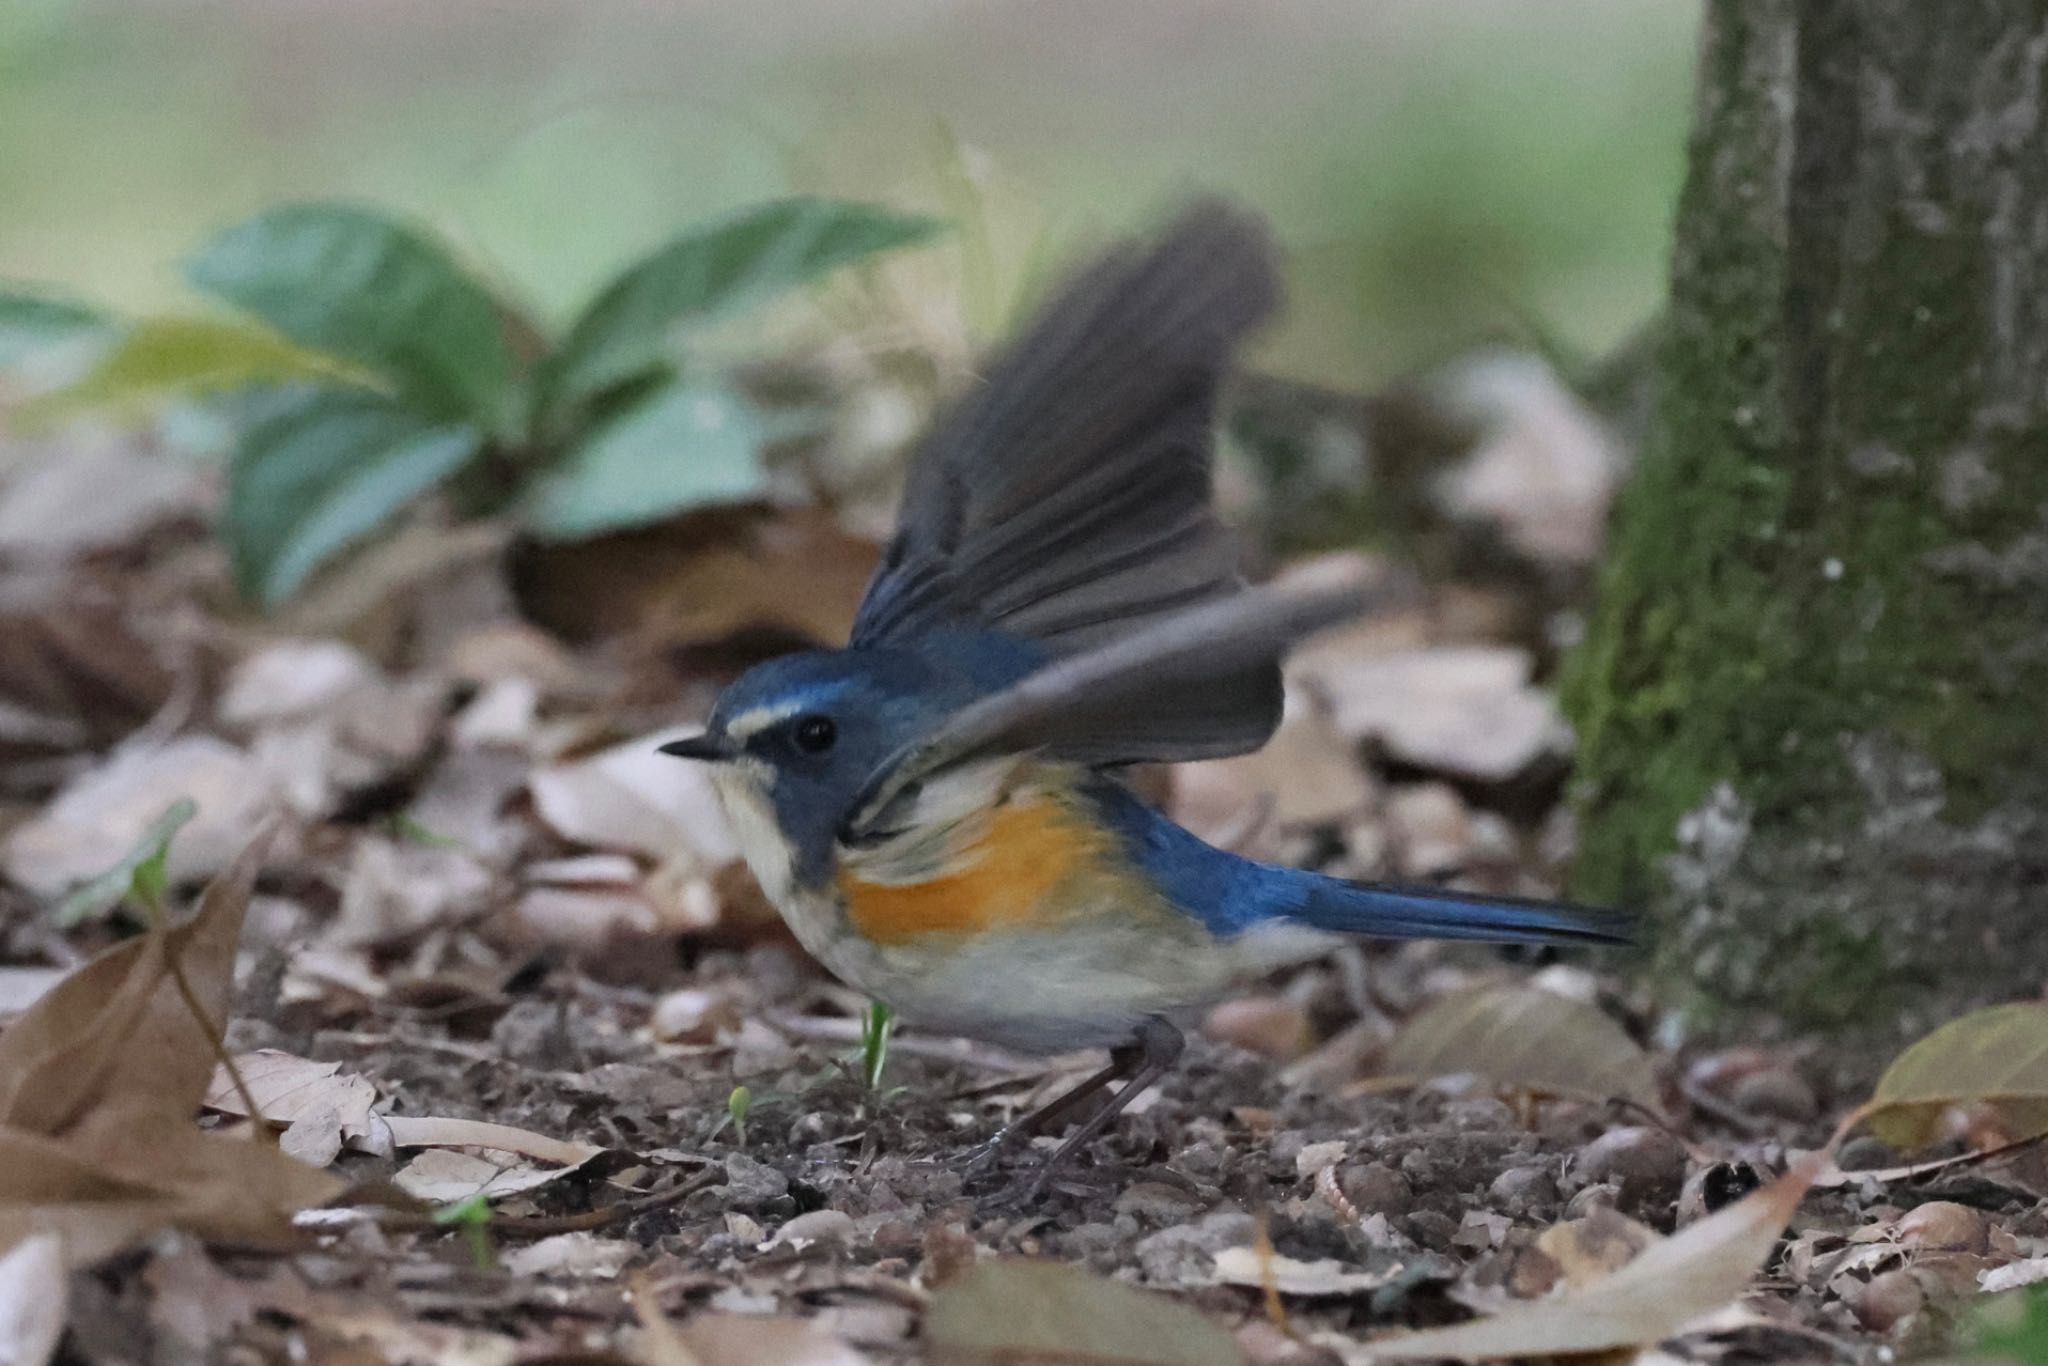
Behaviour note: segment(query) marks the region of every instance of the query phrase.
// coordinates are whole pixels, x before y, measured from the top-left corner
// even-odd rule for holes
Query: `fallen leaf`
[[[0,1035],[0,1123],[36,1133],[61,1135],[109,1098],[189,1117],[198,1107],[214,1068],[213,1041],[225,1020],[236,948],[255,877],[270,839],[260,834],[204,893],[195,914],[179,926],[114,945],[76,970]],[[168,970],[174,957],[208,1022],[198,1022]]]
[[[1478,987],[1442,998],[1409,1021],[1388,1050],[1383,1071],[1391,1075],[1418,1078],[1471,1074],[1496,1085],[1525,1090],[1627,1098],[1654,1110],[1659,1102],[1651,1058],[1599,1009],[1535,987],[1494,985]]]
[[[175,685],[148,616],[106,589],[65,578],[45,592],[24,594],[16,586],[0,604],[0,699],[6,700],[9,723],[0,736],[0,756],[56,752],[84,746],[107,747],[122,741],[166,703]]]
[[[787,644],[843,642],[879,556],[879,546],[845,531],[831,515],[814,509],[782,509],[753,505],[705,509],[649,527],[566,544],[522,546],[514,567],[514,586],[530,619],[572,640],[625,636],[653,650],[714,644],[747,631],[772,636]]]
[[[1495,351],[1481,353],[1455,366],[1440,381],[1443,400],[1451,414],[1468,418],[1484,431],[1471,453],[1439,482],[1438,495],[1453,517],[1496,523],[1509,543],[1538,561],[1591,564],[1604,545],[1608,508],[1627,463],[1623,449],[1594,413],[1542,360],[1529,354]]]
[[[700,1314],[675,1330],[675,1338],[688,1356],[671,1352],[650,1357],[661,1366],[799,1366],[867,1366],[870,1358],[802,1320],[751,1315]]]
[[[69,439],[39,459],[11,470],[0,496],[0,553],[12,560],[62,560],[103,548],[131,545],[149,529],[206,509],[204,464],[143,451],[139,443],[125,440],[96,445]]]
[[[494,1199],[542,1187],[575,1170],[581,1163],[557,1167],[544,1167],[507,1153],[501,1161],[484,1155],[449,1149],[433,1149],[420,1155],[394,1175],[394,1183],[413,1197],[435,1204],[451,1204],[479,1196]]]
[[[932,1361],[940,1366],[1000,1366],[1009,1362],[1037,1361],[1128,1366],[1239,1366],[1242,1358],[1231,1336],[1193,1310],[1166,1298],[1065,1265],[1036,1261],[1002,1260],[978,1264],[947,1281],[931,1300],[923,1331]]]
[[[1928,1143],[1943,1112],[1951,1106],[1981,1102],[1995,1107],[2016,1135],[2032,1135],[2048,1129],[2048,1003],[2026,1002],[1981,1009],[1943,1026],[1902,1051],[1879,1080],[1864,1115],[1871,1132],[1894,1147],[1911,1148]]]
[[[569,1166],[580,1164],[600,1155],[605,1149],[591,1145],[561,1140],[513,1126],[464,1119],[391,1116],[386,1119],[395,1145],[402,1148],[487,1148]]]
[[[1814,1153],[1773,1182],[1732,1205],[1649,1247],[1615,1272],[1586,1287],[1553,1298],[1517,1304],[1499,1314],[1466,1324],[1405,1334],[1367,1344],[1366,1359],[1531,1357],[1647,1346],[1663,1341],[1740,1296],[1761,1268],[1825,1158]]]
[[[73,888],[52,909],[51,918],[58,927],[66,930],[102,917],[125,901],[134,889],[136,876],[145,866],[168,858],[168,847],[176,835],[197,813],[196,804],[188,798],[179,798],[145,830],[135,845],[109,868]]]
[[[68,1275],[58,1234],[40,1233],[21,1240],[0,1257],[0,1361],[7,1366],[41,1366],[54,1356],[66,1324],[68,1296]]]
[[[1398,1266],[1379,1273],[1348,1271],[1333,1258],[1307,1262],[1275,1254],[1262,1258],[1255,1247],[1232,1247],[1215,1254],[1214,1283],[1263,1290],[1269,1283],[1281,1294],[1307,1298],[1336,1297],[1380,1289],[1407,1276],[1408,1268]]]
[[[340,1072],[340,1064],[315,1062],[273,1049],[237,1055],[236,1068],[265,1121],[286,1131],[279,1143],[288,1154],[317,1167],[329,1166],[344,1143],[371,1151],[390,1144],[388,1125],[371,1113],[378,1093],[367,1077]],[[247,1112],[240,1089],[225,1068],[217,1068],[202,1104],[226,1115],[245,1116]]]
[[[2025,1259],[1982,1271],[1977,1278],[1980,1289],[1986,1293],[1998,1293],[2040,1283],[2048,1283],[2048,1254]]]
[[[239,661],[228,675],[215,711],[226,726],[241,728],[316,716],[362,690],[378,688],[383,682],[381,672],[363,653],[339,640],[291,640],[271,642]]]
[[[11,1016],[26,1010],[49,992],[66,974],[65,969],[17,966],[0,967],[0,1016]]]
[[[505,1270],[518,1277],[552,1275],[585,1278],[613,1278],[641,1249],[638,1244],[617,1239],[600,1238],[588,1232],[576,1231],[547,1237],[505,1252],[500,1258]]]
[[[735,860],[740,853],[703,765],[684,764],[658,752],[660,744],[695,732],[696,726],[665,731],[609,749],[587,759],[542,769],[532,776],[530,787],[540,818],[561,837],[595,848],[627,851],[663,861],[690,852],[712,868]]]
[[[181,798],[192,798],[199,810],[169,850],[168,871],[172,883],[199,881],[221,871],[244,845],[247,835],[276,805],[274,793],[250,753],[213,736],[185,735],[160,744],[127,748],[67,786],[42,813],[14,829],[0,852],[0,865],[8,876],[38,897],[54,898],[108,869],[133,850],[169,807]]]
[[[1547,759],[1561,758],[1572,738],[1551,694],[1530,684],[1534,660],[1525,650],[1492,646],[1447,646],[1381,654],[1308,649],[1298,659],[1294,669],[1329,698],[1336,726],[1347,738],[1379,742],[1393,758],[1427,771],[1482,782],[1507,782]]]

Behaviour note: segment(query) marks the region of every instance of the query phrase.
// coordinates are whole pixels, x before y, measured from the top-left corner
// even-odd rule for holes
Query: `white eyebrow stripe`
[[[802,707],[801,701],[793,700],[753,709],[731,719],[724,728],[728,738],[742,743],[763,730],[795,715]]]

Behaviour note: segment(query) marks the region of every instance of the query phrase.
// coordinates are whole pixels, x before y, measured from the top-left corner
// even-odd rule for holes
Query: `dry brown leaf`
[[[1307,1262],[1275,1254],[1261,1257],[1256,1247],[1234,1247],[1215,1254],[1213,1277],[1215,1283],[1262,1290],[1269,1284],[1281,1294],[1305,1298],[1338,1297],[1380,1289],[1408,1275],[1407,1268],[1398,1266],[1381,1274],[1348,1270],[1333,1258]]]
[[[42,1366],[54,1356],[67,1319],[68,1277],[59,1235],[48,1233],[24,1238],[0,1257],[0,1361],[7,1366]]]
[[[1494,984],[1456,993],[1437,1001],[1407,1023],[1388,1051],[1383,1069],[1390,1075],[1422,1079],[1468,1073],[1494,1084],[1524,1090],[1627,1098],[1654,1110],[1659,1102],[1651,1058],[1599,1009],[1536,987]]]
[[[1962,1104],[1985,1103],[1995,1107],[2016,1137],[2048,1131],[2048,1003],[2027,1002],[1990,1007],[1948,1023],[1907,1048],[1883,1074],[1865,1111],[1865,1121],[1876,1135],[1896,1147],[1916,1147],[1930,1140],[1944,1110]]]
[[[422,1154],[394,1175],[394,1183],[415,1198],[436,1204],[454,1203],[481,1195],[493,1199],[532,1190],[550,1183],[576,1170],[581,1164],[543,1167],[509,1153],[497,1157],[451,1149],[432,1149]]]
[[[843,642],[879,556],[879,546],[845,531],[829,513],[814,509],[779,509],[757,506],[707,509],[650,527],[574,543],[526,547],[515,569],[515,587],[530,618],[571,640],[625,636],[656,650],[712,644],[749,631],[773,636],[786,644]]]
[[[214,1066],[213,1039],[224,1025],[237,946],[254,881],[270,839],[263,833],[207,888],[194,915],[179,926],[116,945],[84,964],[0,1034],[0,1123],[38,1133],[61,1134],[92,1109],[116,1098],[121,1104],[189,1118],[198,1108]],[[168,968],[174,955],[209,1022],[196,1022]]]
[[[1542,1356],[1648,1346],[1674,1336],[1688,1324],[1718,1310],[1742,1294],[1762,1266],[1824,1160],[1817,1154],[1808,1156],[1785,1175],[1730,1206],[1649,1247],[1617,1271],[1587,1287],[1548,1299],[1518,1304],[1497,1315],[1461,1325],[1406,1334],[1368,1344],[1365,1360],[1457,1357],[1464,1360]]]
[[[261,1050],[236,1056],[236,1068],[266,1122],[286,1130],[279,1144],[292,1157],[317,1167],[329,1166],[345,1143],[370,1151],[389,1146],[388,1126],[371,1113],[378,1094],[367,1078],[340,1070],[340,1064],[315,1062],[276,1050]],[[220,1066],[215,1073],[202,1104],[227,1115],[246,1116],[247,1110],[235,1078]]]
[[[923,1328],[932,1361],[942,1366],[992,1366],[1021,1361],[1056,1361],[1081,1366],[1239,1366],[1243,1358],[1231,1336],[1193,1310],[1164,1297],[1069,1266],[1049,1262],[1002,1260],[982,1263],[947,1281],[932,1299]]]
[[[50,991],[66,974],[64,969],[20,966],[0,967],[0,1016],[12,1016],[25,1011]]]
[[[333,1199],[343,1184],[261,1142],[201,1133],[192,1122],[213,1070],[230,989],[236,945],[258,867],[270,840],[260,834],[207,890],[195,915],[180,925],[114,946],[69,976],[0,1035],[0,1248],[42,1231],[62,1234],[67,1262],[81,1266],[170,1225],[252,1242],[287,1240],[295,1211]],[[196,1018],[170,969],[177,963],[204,1022]]]
[[[563,1165],[583,1164],[604,1151],[601,1147],[557,1139],[513,1126],[464,1119],[390,1116],[387,1120],[395,1145],[402,1148],[487,1148]]]

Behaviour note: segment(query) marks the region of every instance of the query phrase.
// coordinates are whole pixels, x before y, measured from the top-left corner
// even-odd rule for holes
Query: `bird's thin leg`
[[[1107,1065],[1042,1106],[1012,1121],[966,1155],[965,1164],[971,1173],[986,1169],[1003,1152],[1047,1128],[1077,1108],[1110,1083],[1132,1074],[1142,1065],[1143,1053],[1137,1046],[1113,1048]]]
[[[1114,1068],[1118,1054],[1135,1057],[1137,1065],[1129,1071],[1127,1081],[1108,1103],[1087,1119],[1048,1157],[1017,1195],[1017,1203],[1024,1204],[1036,1198],[1051,1173],[1104,1130],[1137,1096],[1159,1079],[1172,1067],[1184,1048],[1184,1038],[1178,1029],[1163,1018],[1147,1017],[1132,1044],[1112,1055]]]

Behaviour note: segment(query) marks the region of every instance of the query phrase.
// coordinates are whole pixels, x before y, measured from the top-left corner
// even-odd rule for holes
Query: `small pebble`
[[[1575,1193],[1568,1201],[1561,1217],[1567,1221],[1587,1218],[1599,1209],[1615,1210],[1620,1196],[1619,1188],[1611,1183],[1600,1182],[1586,1186]]]
[[[1682,1144],[1664,1130],[1648,1126],[1631,1126],[1609,1131],[1582,1149],[1572,1174],[1587,1184],[1611,1184],[1618,1189],[1617,1208],[1636,1217],[1655,1216],[1668,1212],[1681,1193],[1685,1175],[1686,1153]]]
[[[1869,1135],[1860,1135],[1845,1142],[1839,1151],[1837,1163],[1845,1171],[1873,1171],[1897,1165],[1897,1154],[1889,1145]]]
[[[1346,1166],[1338,1171],[1338,1187],[1361,1215],[1383,1214],[1391,1218],[1406,1214],[1413,1206],[1413,1188],[1407,1177],[1382,1163]]]
[[[1450,1251],[1460,1230],[1460,1224],[1447,1215],[1435,1210],[1425,1209],[1412,1212],[1402,1220],[1402,1228],[1412,1240],[1428,1250],[1440,1252]]]
[[[1113,1208],[1119,1213],[1127,1213],[1157,1225],[1182,1221],[1194,1210],[1197,1202],[1191,1194],[1180,1187],[1160,1182],[1140,1182],[1127,1187],[1117,1198]]]
[[[1525,1217],[1554,1209],[1562,1198],[1551,1172],[1541,1167],[1525,1166],[1505,1170],[1490,1184],[1488,1195],[1489,1202],[1510,1214]]]
[[[744,1154],[736,1153],[726,1158],[724,1164],[732,1203],[743,1207],[762,1204],[787,1194],[789,1185],[787,1177],[777,1169]]]
[[[1795,1070],[1783,1065],[1774,1065],[1751,1072],[1735,1081],[1728,1091],[1729,1102],[1745,1113],[1799,1122],[1810,1121],[1818,1115],[1821,1106],[1812,1088]]]
[[[1494,1133],[1516,1133],[1522,1128],[1513,1108],[1494,1096],[1476,1096],[1455,1100],[1445,1107],[1444,1120],[1451,1127],[1461,1132]]]

